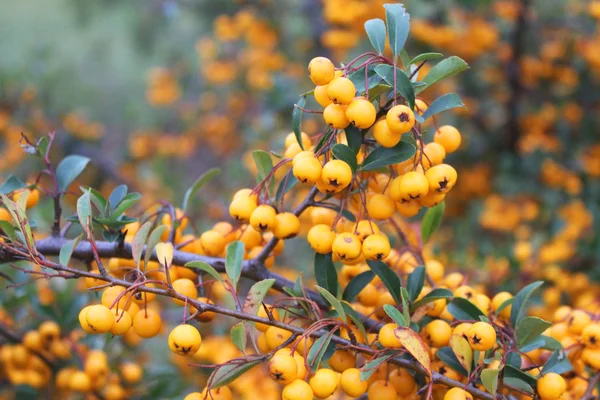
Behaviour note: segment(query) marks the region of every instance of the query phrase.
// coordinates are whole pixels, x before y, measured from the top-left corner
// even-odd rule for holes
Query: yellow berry
[[[458,149],[461,143],[461,136],[459,131],[454,127],[449,125],[445,125],[440,127],[435,133],[434,138],[434,142],[440,144],[445,149],[446,153],[450,154]]]
[[[349,105],[355,97],[356,89],[352,81],[345,77],[337,77],[330,82],[327,87],[326,91],[328,96],[334,104]]]
[[[415,119],[413,111],[408,107],[404,105],[396,105],[389,110],[386,115],[386,121],[390,130],[397,134],[403,134],[411,131],[415,123]]]
[[[269,376],[275,381],[282,384],[286,385],[292,382],[297,378],[298,368],[297,363],[293,356],[286,354],[280,354],[272,357],[268,364]]]
[[[321,254],[327,254],[331,252],[333,243],[336,237],[335,233],[330,226],[323,224],[319,224],[313,226],[309,231],[307,237],[309,243],[314,251]]]
[[[486,351],[492,349],[496,343],[496,332],[493,326],[486,322],[477,322],[470,326],[467,332],[467,336],[470,346],[475,350],[482,351]]]
[[[251,214],[249,222],[253,229],[259,232],[263,232],[272,230],[276,224],[276,220],[277,212],[273,206],[267,205],[260,205]]]
[[[200,333],[194,326],[187,324],[183,324],[175,327],[170,333],[168,339],[169,348],[175,353],[183,356],[194,355],[199,350],[202,341]]]
[[[326,368],[322,368],[317,370],[309,382],[310,386],[312,389],[314,396],[320,399],[325,399],[332,395],[337,390],[339,383],[340,379],[337,372]]]
[[[361,129],[366,129],[370,127],[374,124],[376,116],[376,110],[373,104],[369,101],[363,98],[356,98],[349,104],[346,110],[346,115],[351,124]]]
[[[276,222],[273,231],[274,236],[279,239],[289,239],[295,237],[299,233],[300,229],[300,222],[297,216],[292,213],[288,212],[278,213],[276,217]]]
[[[349,368],[342,372],[340,379],[340,384],[341,388],[346,395],[353,397],[359,397],[363,395],[367,391],[368,387],[368,381],[360,381],[360,370],[356,368]]]
[[[335,67],[333,63],[328,58],[322,57],[315,57],[309,62],[308,69],[310,76],[311,81],[316,85],[326,85],[334,79],[335,73]]]
[[[559,400],[565,391],[566,393],[567,387],[566,383],[563,377],[558,374],[554,373],[547,373],[540,377],[537,381],[537,390],[542,400]]]

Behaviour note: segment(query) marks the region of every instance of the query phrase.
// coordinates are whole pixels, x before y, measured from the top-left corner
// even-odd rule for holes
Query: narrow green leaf
[[[499,316],[500,314],[506,307],[511,306],[514,300],[514,297],[511,297],[503,302],[497,309],[495,313],[496,316]]]
[[[401,289],[402,285],[399,277],[388,265],[380,261],[368,260],[367,263],[372,271],[377,274],[388,290],[397,304],[402,304],[401,294]]]
[[[230,331],[230,336],[233,343],[244,355],[246,350],[247,344],[247,339],[246,328],[243,322],[239,322],[232,327]]]
[[[520,348],[530,343],[535,340],[548,328],[553,324],[540,318],[536,317],[524,317],[517,325],[516,330],[517,346]]]
[[[573,366],[563,348],[554,351],[543,367],[542,371],[542,375],[552,372],[554,373],[561,374],[572,371],[573,370]]]
[[[450,109],[462,107],[466,107],[462,101],[459,95],[455,93],[448,93],[438,98],[432,103],[429,106],[422,116],[425,120],[444,111],[450,110]]]
[[[386,26],[383,20],[377,18],[371,19],[365,22],[364,27],[370,41],[372,45],[378,54],[382,54],[385,48],[386,36]]]
[[[188,268],[197,269],[203,271],[207,273],[213,278],[223,284],[223,280],[221,276],[213,267],[208,264],[204,262],[198,261],[193,261],[186,263],[184,266]]]
[[[59,254],[59,263],[64,266],[67,266],[71,258],[73,251],[76,247],[80,241],[83,235],[79,235],[73,240],[68,242],[61,247]]]
[[[246,372],[258,365],[264,363],[264,356],[255,356],[253,357],[248,357],[232,360],[228,363],[220,366],[212,373],[209,379],[210,384],[210,388],[216,388],[227,385]]]
[[[349,126],[345,129],[345,133],[349,148],[352,149],[356,156],[360,150],[362,145],[362,134],[360,129],[353,126]]]
[[[442,288],[436,288],[429,293],[421,299],[414,302],[411,307],[411,312],[431,302],[442,299],[449,299],[453,298],[454,294],[450,290]]]
[[[404,315],[397,309],[391,305],[387,304],[383,306],[383,308],[385,312],[394,322],[400,326],[407,327],[409,326],[409,322],[405,319]]]
[[[335,310],[338,314],[344,323],[347,323],[346,315],[343,307],[340,301],[332,294],[324,288],[316,285],[316,289],[325,299]]]
[[[111,212],[112,210],[113,212],[120,202],[124,199],[128,192],[128,188],[127,185],[122,184],[114,188],[109,197],[108,201],[111,206]]]
[[[306,362],[307,366],[312,370],[319,368],[320,363],[328,348],[331,342],[333,335],[334,334],[330,333],[320,337],[314,342],[309,351],[307,355]]]
[[[383,357],[376,358],[364,364],[360,370],[360,381],[365,381],[369,379],[377,369],[382,364],[389,360],[393,356],[381,356]]]
[[[485,316],[485,314],[474,304],[468,300],[460,297],[455,297],[447,307],[449,312],[458,320],[472,320],[479,321],[481,316]]]
[[[432,52],[428,53],[424,53],[417,56],[410,61],[409,65],[420,63],[424,61],[428,61],[438,59],[443,57],[443,54],[439,53]]]
[[[332,148],[332,152],[335,158],[345,162],[351,167],[353,174],[356,172],[357,166],[356,154],[351,148],[343,144],[335,144]]]
[[[186,191],[183,199],[182,208],[183,211],[186,212],[190,201],[201,188],[207,183],[215,177],[221,173],[220,168],[212,168],[202,174]]]
[[[469,68],[468,64],[460,58],[455,56],[452,56],[441,61],[432,68],[422,81],[427,86],[423,86],[416,89],[416,93],[418,94],[427,88],[439,81],[446,78],[457,74]]]
[[[561,343],[555,339],[541,334],[538,338],[527,344],[521,347],[520,350],[525,353],[538,349],[542,349],[554,351],[562,348]]]
[[[293,188],[298,182],[298,179],[293,175],[293,171],[291,168],[286,174],[280,183],[277,190],[276,195],[276,202],[279,202],[287,192]]]
[[[14,242],[16,239],[15,230],[13,226],[10,222],[6,221],[0,221],[0,227],[4,233],[10,240]]]
[[[22,189],[27,187],[28,185],[16,176],[10,175],[4,183],[0,187],[0,194],[7,195],[17,190]]]
[[[91,227],[91,211],[90,192],[86,191],[77,201],[77,215],[81,225],[83,229],[89,236]]]
[[[382,81],[381,77],[375,72],[376,64],[369,64],[367,67],[363,67],[352,73],[348,77],[354,84],[356,89],[359,93],[363,94],[367,91],[369,91],[379,85]]]
[[[252,152],[253,159],[257,168],[258,172],[256,179],[258,184],[272,171],[273,167],[273,162],[270,154],[267,152],[261,150],[257,150]],[[274,187],[274,181],[272,179],[268,190],[272,191]]]
[[[373,271],[368,270],[359,274],[352,279],[348,284],[344,290],[342,297],[343,300],[350,302],[354,301],[357,295],[374,279],[375,275]]]
[[[328,129],[324,135],[321,138],[317,144],[315,148],[314,153],[318,153],[329,140],[334,133],[335,131],[331,129]]]
[[[324,288],[335,296],[338,294],[338,278],[336,269],[332,259],[332,253],[324,254],[315,253],[314,264],[314,274],[318,285]]]
[[[481,379],[484,386],[488,392],[495,398],[496,396],[498,384],[498,378],[500,371],[499,369],[484,369],[481,374]]]
[[[367,337],[367,334],[360,314],[359,314],[354,310],[350,304],[345,301],[344,300],[341,304],[347,316],[349,317],[359,330],[363,337]]]
[[[65,192],[73,181],[78,177],[87,165],[90,160],[86,157],[78,155],[69,155],[61,161],[56,169],[56,176],[58,184],[58,187],[61,192]]]
[[[266,279],[255,283],[251,288],[249,292],[243,305],[243,311],[248,314],[252,315],[256,315],[260,307],[262,307],[262,303],[266,295],[273,285],[276,279]]]
[[[464,376],[468,376],[468,372],[465,369],[461,364],[457,358],[451,347],[447,346],[448,347],[443,347],[437,350],[436,354],[439,359],[445,364],[452,369]]]
[[[136,204],[141,198],[141,194],[137,193],[129,193],[124,197],[118,205],[114,208],[112,218],[114,220],[118,218],[130,208]]]
[[[533,292],[538,288],[543,285],[544,282],[538,281],[528,285],[520,291],[517,294],[514,298],[511,311],[510,320],[513,327],[516,327],[521,319],[523,318],[527,310],[526,306]]]
[[[435,206],[428,209],[423,218],[421,226],[421,238],[423,243],[426,243],[440,226],[442,221],[445,210],[445,202],[443,201]]]
[[[166,225],[159,225],[154,229],[150,235],[146,244],[146,250],[144,256],[144,272],[148,266],[152,253],[157,244],[161,241],[161,237],[168,228]]]
[[[406,283],[410,301],[414,301],[420,294],[424,285],[426,276],[426,270],[424,266],[417,266],[412,273],[410,273],[407,279],[407,283]]]
[[[400,290],[401,297],[401,301],[404,318],[408,321],[410,321],[409,303],[408,299],[409,295],[407,290],[403,286]]]
[[[379,147],[372,151],[365,159],[361,167],[361,171],[372,171],[380,168],[385,167],[405,161],[413,157],[416,151],[416,148],[408,142],[400,141],[397,145],[391,148]]]
[[[531,394],[534,392],[533,388],[536,387],[537,379],[531,375],[518,369],[511,365],[507,364],[503,370],[503,379],[505,384],[511,387],[519,389]]]
[[[45,136],[40,137],[37,142],[36,145],[37,155],[43,158],[46,154],[48,149],[49,142],[49,138],[47,135],[43,135]]]
[[[131,244],[132,250],[132,256],[137,268],[140,269],[141,256],[143,251],[151,229],[153,224],[152,221],[148,221],[138,229],[134,236],[133,240]]]
[[[108,204],[107,200],[102,196],[102,194],[95,189],[90,187],[86,187],[80,186],[80,190],[84,193],[89,190],[90,194],[90,199],[92,203],[98,210],[100,216],[105,216],[107,210]]]
[[[244,243],[240,241],[235,241],[230,243],[227,247],[226,252],[226,272],[234,288],[236,288],[240,278],[245,249]]]
[[[406,11],[402,4],[385,4],[387,26],[389,41],[394,59],[397,58],[404,46],[407,39],[410,28],[410,16]]]
[[[27,208],[26,203],[27,205],[27,200],[31,192],[29,191],[31,190],[25,190],[21,192],[19,197],[15,204],[17,204],[19,209],[24,210],[28,209]]]
[[[415,92],[413,85],[408,76],[403,70],[398,68],[394,69],[394,67],[386,64],[380,64],[375,69],[376,73],[386,82],[392,87],[394,87],[394,70],[396,74],[395,80],[396,84],[395,89],[407,102],[408,106],[412,109],[414,109],[415,101]]]
[[[402,50],[400,53],[400,58],[405,71],[407,74],[410,73],[410,58],[406,50],[407,49],[402,49]]]
[[[301,122],[303,111],[300,109],[305,107],[306,101],[306,96],[301,96],[297,103],[294,107],[292,114],[292,124],[294,133],[298,143],[302,150],[305,150],[303,146],[301,135],[302,131],[301,130]]]

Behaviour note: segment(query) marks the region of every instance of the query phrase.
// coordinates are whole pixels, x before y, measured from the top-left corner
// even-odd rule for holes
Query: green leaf
[[[530,343],[536,339],[548,328],[553,324],[537,317],[525,317],[517,324],[516,331],[517,345],[519,348]]]
[[[286,193],[294,187],[298,183],[298,179],[293,175],[293,171],[294,170],[290,169],[281,181],[278,187],[276,194],[276,203],[280,201]]]
[[[401,294],[401,289],[402,285],[399,277],[388,265],[381,261],[369,260],[368,259],[367,263],[372,271],[377,274],[388,290],[397,304],[402,304]]]
[[[422,116],[426,120],[432,116],[451,109],[456,108],[462,107],[466,107],[462,101],[459,95],[455,93],[448,93],[438,98],[432,103],[429,106]]]
[[[507,364],[503,370],[503,379],[505,384],[511,387],[519,389],[531,394],[533,393],[533,389],[536,385],[537,379],[531,375],[524,372],[518,369],[511,365]]]
[[[517,293],[513,300],[510,318],[511,323],[513,327],[517,326],[519,322],[523,317],[527,310],[526,306],[533,292],[538,288],[543,285],[544,282],[538,281],[530,284]]]
[[[363,365],[360,370],[360,381],[365,381],[369,379],[378,368],[382,364],[392,358],[392,356],[383,356],[371,360]]]
[[[298,143],[302,150],[305,150],[303,146],[301,135],[301,122],[303,111],[299,108],[304,108],[306,103],[306,96],[301,96],[297,103],[294,107],[292,114],[292,124],[294,133]]]
[[[258,310],[262,305],[263,300],[273,285],[276,279],[265,279],[254,284],[249,291],[249,292],[243,305],[243,311],[248,314],[253,315],[257,315]]]
[[[375,275],[373,271],[368,270],[359,274],[352,279],[348,284],[344,290],[342,297],[343,300],[350,302],[354,301],[357,295],[374,279]]]
[[[156,246],[160,241],[163,234],[168,229],[166,225],[159,225],[154,229],[150,235],[146,244],[146,249],[144,257],[144,272],[147,267],[151,257],[153,251]]]
[[[107,200],[102,196],[102,194],[95,189],[90,187],[86,187],[80,186],[80,190],[84,193],[89,190],[90,194],[90,199],[92,203],[97,209],[101,216],[105,216],[107,210],[108,204]]]
[[[406,73],[409,73],[410,67],[410,58],[406,50],[407,49],[402,49],[402,51],[400,53],[400,57],[401,61]]]
[[[546,374],[551,372],[559,374],[563,374],[572,370],[573,370],[573,366],[570,361],[567,355],[563,349],[559,349],[554,351],[550,358],[546,362],[542,370],[542,375]]]
[[[411,311],[413,311],[429,303],[442,299],[448,299],[453,298],[454,294],[450,290],[442,288],[436,288],[429,293],[421,299],[413,303],[412,302]]]
[[[0,221],[0,227],[4,233],[10,240],[14,242],[16,239],[15,230],[13,226],[10,222],[6,221]]]
[[[223,283],[224,282],[221,276],[213,267],[206,263],[201,261],[193,261],[186,263],[184,266],[188,268],[197,269],[203,271],[207,273],[213,278],[221,283]]]
[[[314,342],[309,351],[307,355],[306,361],[306,365],[312,370],[319,368],[320,363],[328,348],[331,342],[333,335],[332,333],[329,333],[320,337]]]
[[[316,289],[325,299],[335,310],[338,314],[344,323],[347,323],[346,315],[343,307],[340,301],[332,294],[324,288],[316,285]]]
[[[407,102],[408,106],[412,109],[414,109],[415,101],[415,92],[413,85],[408,76],[403,70],[386,64],[380,64],[375,69],[376,73],[386,82],[392,87],[394,87],[394,70],[396,74],[396,83],[395,90],[402,95],[402,96]]]
[[[407,321],[402,313],[396,308],[389,304],[384,304],[383,308],[385,312],[394,322],[400,326],[407,327],[409,326],[409,321]]]
[[[273,168],[273,163],[270,153],[260,150],[252,151],[253,158],[258,171],[257,178],[256,176],[257,183],[259,183],[266,178]],[[269,191],[272,191],[274,187],[274,180],[271,180],[269,188]]]
[[[360,150],[362,145],[362,134],[360,129],[353,126],[349,126],[345,129],[345,133],[349,148],[352,149],[356,156]]]
[[[449,312],[458,320],[471,320],[480,321],[480,317],[485,315],[477,306],[468,300],[460,297],[455,297],[447,307]]]
[[[246,328],[243,322],[239,322],[232,327],[230,331],[230,336],[233,343],[244,355],[246,350],[247,344],[247,339]]]
[[[227,247],[226,252],[226,271],[227,275],[231,281],[234,288],[236,288],[240,278],[245,249],[244,243],[240,241],[235,241],[230,243]]]
[[[443,200],[441,203],[435,206],[428,209],[423,218],[421,226],[421,234],[422,242],[426,243],[439,227],[443,218],[445,210],[445,203]]]
[[[402,4],[385,4],[384,7],[386,11],[386,18],[389,41],[394,59],[397,58],[404,46],[409,34],[410,26],[410,16],[406,11]]]
[[[58,184],[58,187],[61,192],[65,192],[73,181],[78,177],[87,165],[90,160],[86,157],[78,155],[69,155],[61,161],[56,169],[56,176]]]
[[[497,309],[495,313],[496,316],[499,316],[500,314],[506,307],[511,306],[514,300],[514,297],[511,297],[503,302]]]
[[[129,193],[124,197],[118,205],[114,208],[112,218],[114,220],[121,216],[122,214],[138,202],[142,198],[141,194],[137,193]]]
[[[380,84],[382,80],[380,76],[375,72],[376,64],[369,64],[368,66],[361,68],[354,72],[348,75],[348,79],[349,79],[354,83],[355,87],[360,94],[364,93],[374,88]]]
[[[363,323],[360,314],[354,310],[350,304],[345,301],[341,303],[343,308],[347,315],[354,323],[359,330],[363,337],[367,337],[367,334]]]
[[[370,42],[378,54],[382,54],[385,48],[386,36],[386,26],[383,20],[376,18],[375,19],[371,19],[365,22],[364,26]]]
[[[498,378],[500,371],[499,369],[484,369],[481,373],[481,379],[484,386],[487,391],[495,398],[496,396],[498,384]]]
[[[542,349],[556,351],[554,350],[562,349],[562,344],[555,339],[551,337],[543,335],[539,335],[538,338],[520,348],[520,352],[521,351],[525,353],[538,349]]]
[[[337,296],[338,290],[338,278],[336,269],[332,259],[332,253],[324,254],[315,253],[314,264],[314,274],[318,285],[324,288],[335,296]]]
[[[317,144],[314,151],[315,154],[319,152],[323,146],[327,143],[335,131],[331,129],[328,129],[327,131],[321,138]]]
[[[409,65],[411,65],[426,61],[438,59],[443,57],[443,54],[439,53],[431,52],[429,53],[423,53],[417,56],[410,61]]]
[[[407,279],[407,289],[409,294],[409,298],[411,302],[417,298],[421,292],[425,282],[426,274],[426,270],[424,266],[417,266],[412,273],[410,273]]]
[[[25,190],[21,192],[19,197],[16,203],[19,207],[17,207],[23,210],[26,210],[27,208],[26,203],[27,205],[27,199],[31,193],[30,190]]]
[[[343,161],[349,165],[352,170],[353,175],[356,172],[357,166],[356,154],[351,148],[343,144],[335,144],[332,148],[332,152],[335,158],[339,160]]]
[[[219,366],[211,375],[209,379],[211,389],[227,385],[246,372],[258,365],[264,363],[264,356],[254,356],[231,360],[226,364]]]
[[[73,251],[76,247],[81,239],[82,235],[78,235],[74,240],[68,242],[64,245],[61,248],[59,254],[59,264],[64,265],[62,266],[67,266],[71,258]]]
[[[402,309],[403,315],[406,321],[410,321],[409,303],[408,299],[409,295],[407,290],[406,289],[406,288],[401,287],[400,290]]]
[[[127,185],[122,184],[114,188],[112,192],[109,197],[108,201],[111,206],[111,209],[113,212],[118,205],[125,197],[127,195],[128,189]]]
[[[397,145],[391,148],[379,147],[370,153],[365,159],[361,167],[361,171],[372,171],[384,167],[405,161],[413,157],[416,151],[415,147],[409,143],[402,141],[400,141]]]
[[[135,263],[137,268],[140,269],[140,265],[141,257],[143,251],[149,234],[152,227],[153,223],[152,221],[148,221],[140,227],[134,236],[133,240],[131,244],[132,250],[132,257]]]
[[[28,185],[16,176],[10,175],[4,183],[0,187],[0,194],[7,195],[17,190],[22,189],[27,187]]]
[[[183,212],[185,213],[190,201],[195,194],[207,183],[215,177],[221,173],[220,168],[212,168],[205,172],[190,186],[185,193],[183,200],[182,207]]]
[[[457,358],[451,347],[447,346],[448,347],[443,347],[437,350],[436,354],[439,359],[445,364],[452,369],[464,376],[468,376],[468,372],[465,369],[461,364]]]
[[[468,64],[460,58],[455,56],[452,56],[441,61],[432,68],[422,81],[427,86],[423,86],[416,89],[417,94],[441,80],[459,73],[469,68]]]
[[[90,191],[86,191],[77,201],[77,215],[80,223],[83,229],[89,236],[91,227],[91,212]]]

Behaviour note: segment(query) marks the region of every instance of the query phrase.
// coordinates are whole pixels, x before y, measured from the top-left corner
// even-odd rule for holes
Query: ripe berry
[[[327,58],[323,57],[315,57],[309,62],[308,69],[310,76],[311,81],[316,85],[326,85],[334,79],[335,73],[335,67],[333,63]]]
[[[29,194],[26,201],[26,208],[29,209],[34,207],[38,204],[40,196],[40,192],[36,189],[31,189],[30,191],[29,189]],[[25,192],[23,191],[15,193],[14,197],[14,201],[17,202],[22,194]]]
[[[326,91],[328,96],[334,104],[349,105],[353,100],[355,96],[356,90],[355,86],[351,80],[345,77],[338,77],[331,81],[328,85]]]
[[[427,195],[429,190],[429,181],[422,172],[412,171],[400,176],[397,186],[398,191],[397,196],[400,196],[400,200],[405,200],[405,201],[417,199]]]
[[[341,190],[346,187],[350,184],[353,176],[351,167],[345,162],[341,160],[331,160],[324,165],[322,169],[321,179],[328,185]]]
[[[326,85],[322,85],[320,86],[316,86],[314,90],[314,95],[315,99],[322,107],[326,107],[333,102],[331,100],[328,96],[327,93],[327,87]]]
[[[429,168],[433,166],[441,164],[444,160],[446,156],[446,151],[444,147],[439,144],[435,142],[431,142],[424,146],[424,150],[423,154],[422,161],[425,167],[425,168]]]
[[[293,145],[298,145],[299,147],[298,140],[296,137],[294,132],[291,132],[286,136],[285,141],[285,147],[288,148],[292,146]],[[304,132],[301,132],[301,139],[303,146],[304,149],[308,149],[312,146],[311,140],[309,135]],[[251,191],[251,188],[246,190]]]
[[[260,205],[253,211],[250,217],[249,223],[255,231],[262,232],[269,231],[273,229],[276,223],[277,211],[272,206],[268,205]]]
[[[394,323],[388,323],[381,328],[379,332],[378,339],[381,345],[386,348],[401,348],[402,346],[398,338],[395,336],[394,331],[399,326]]]
[[[300,182],[305,183],[314,184],[321,178],[322,168],[321,161],[313,156],[304,156],[297,160],[298,156],[294,157],[293,174]]]
[[[313,400],[314,395],[311,387],[308,383],[301,379],[296,379],[291,383],[285,386],[282,392],[282,400]]]
[[[183,324],[175,327],[170,333],[168,339],[169,348],[175,353],[183,356],[194,355],[200,348],[202,340],[200,333],[194,326],[187,324]]]
[[[363,98],[356,98],[349,104],[346,110],[346,115],[351,124],[361,129],[366,129],[370,127],[374,124],[376,117],[376,110],[373,104],[369,101]]]
[[[500,306],[513,297],[511,293],[505,292],[501,292],[497,294],[492,298],[491,307],[493,312],[496,313]],[[501,310],[499,317],[507,321],[510,317],[512,305],[508,305]]]
[[[402,368],[398,368],[393,370],[389,375],[390,382],[395,389],[399,397],[411,395],[415,390],[417,386],[414,378],[406,369]]]
[[[450,338],[452,334],[452,329],[449,324],[445,321],[438,319],[432,321],[425,327],[424,331],[426,340],[430,346],[437,348],[443,347],[448,345]]]
[[[337,235],[332,245],[332,250],[335,255],[341,260],[351,260],[356,258],[361,255],[362,248],[362,244],[359,238],[355,235],[348,232],[344,232]]]
[[[433,207],[439,204],[445,200],[446,194],[444,193],[439,194],[434,192],[433,193],[429,193],[425,196],[420,198],[419,202],[422,206],[429,207]]]
[[[314,396],[320,399],[325,399],[332,395],[336,391],[339,384],[340,379],[338,373],[337,373],[330,369],[322,368],[317,370],[309,382],[311,388],[312,388]]]
[[[409,201],[396,202],[396,209],[398,213],[405,217],[411,217],[417,215],[421,208],[421,203],[417,200],[413,200]]]
[[[566,392],[567,386],[565,381],[563,377],[556,373],[549,373],[545,374],[538,379],[536,387],[539,395],[542,400],[556,400],[560,399],[562,395]]]
[[[280,354],[272,357],[268,364],[269,376],[275,381],[282,384],[286,385],[294,381],[297,377],[298,368],[297,363],[293,356],[286,354]]]
[[[175,280],[172,284],[174,290],[178,293],[184,296],[191,298],[196,298],[198,295],[198,291],[195,284],[192,280],[185,278]],[[174,302],[179,305],[184,305],[185,303],[183,300],[173,299]]]
[[[128,311],[113,309],[112,312],[113,312],[115,321],[109,332],[113,335],[121,335],[127,332],[131,328],[132,324],[132,320],[131,316]]]
[[[396,390],[390,382],[382,379],[374,382],[369,386],[368,393],[368,400],[396,400],[397,396]]]
[[[446,400],[473,400],[473,396],[472,395],[461,388],[457,387],[455,387],[447,391],[443,399]]]
[[[367,391],[368,387],[368,381],[360,381],[360,370],[356,368],[350,368],[342,372],[340,379],[340,384],[341,388],[346,395],[353,397],[360,397]]]
[[[86,319],[87,313],[92,306],[93,305],[90,305],[85,307],[79,312],[78,318],[81,328],[87,333],[95,333],[89,325]]]
[[[120,371],[124,381],[131,384],[139,382],[141,380],[143,373],[141,366],[135,363],[131,362],[125,362],[120,367]]]
[[[214,257],[218,256],[222,254],[224,250],[226,245],[226,241],[223,235],[219,232],[215,230],[208,230],[210,231],[203,232],[200,237],[200,243],[203,253],[208,256]]]
[[[367,198],[367,211],[370,218],[379,221],[386,220],[392,216],[396,210],[396,207],[393,200],[389,196],[382,194],[377,193],[372,195]]]
[[[221,386],[221,387],[208,390],[208,388],[204,389],[201,394],[201,399],[204,400],[232,400],[233,396],[231,390],[226,386]]]
[[[380,145],[384,147],[389,148],[396,146],[401,140],[401,135],[395,133],[391,131],[387,122],[386,119],[381,119],[374,124],[373,131],[373,135],[376,140]]]
[[[414,114],[412,110],[408,107],[404,105],[396,105],[390,109],[386,115],[386,121],[390,130],[394,133],[399,134],[403,134],[409,132],[414,127],[415,121]]]
[[[332,230],[330,226],[323,224],[314,225],[308,232],[307,239],[309,243],[314,251],[320,254],[327,254],[331,252],[333,243],[336,237],[336,233]]]
[[[583,330],[581,334],[581,338],[582,342],[587,348],[596,349],[600,349],[600,323],[593,323],[586,326]]]
[[[273,231],[274,236],[279,239],[289,239],[295,237],[299,233],[300,229],[300,222],[297,216],[292,213],[288,212],[278,213],[276,217],[276,222]]]
[[[391,248],[389,241],[386,235],[381,233],[367,236],[362,244],[362,251],[364,255],[367,259],[374,260],[382,260],[388,256],[390,252]]]
[[[364,241],[365,238],[371,235],[379,233],[380,231],[377,225],[373,221],[365,220],[361,220],[356,223],[351,231],[358,236],[361,241]]]
[[[425,173],[425,177],[426,177],[429,183],[429,191],[437,193],[447,193],[453,188],[456,183],[457,179],[457,173],[455,169],[451,166],[447,164],[441,164],[431,168]]]
[[[467,336],[470,346],[475,350],[482,351],[486,351],[492,349],[496,343],[496,332],[494,328],[491,324],[484,322],[477,322],[470,326],[467,332]]]
[[[342,105],[333,103],[326,106],[323,112],[323,117],[326,124],[335,129],[345,129],[350,123],[346,116],[345,111],[347,107]]]
[[[340,372],[340,373],[350,368],[354,368],[356,364],[356,355],[352,352],[348,350],[336,350],[332,355],[328,361],[329,366],[335,371]]]
[[[133,319],[133,328],[137,335],[143,338],[150,338],[156,336],[159,332],[162,326],[162,321],[159,313],[152,309],[147,308],[138,312]]]
[[[449,125],[445,125],[440,127],[436,132],[434,137],[434,141],[444,147],[447,154],[451,153],[457,150],[461,143],[461,136],[459,131],[454,127]]]
[[[428,109],[428,106],[424,101],[420,99],[416,99],[415,102],[415,110],[417,110],[419,114],[423,115],[422,114]]]
[[[266,343],[271,350],[275,349],[284,343],[292,334],[291,332],[284,329],[273,326],[269,326],[265,333],[266,337]]]
[[[241,196],[233,199],[230,204],[229,211],[231,216],[236,220],[244,222],[248,222],[249,219],[252,213],[257,207],[257,203],[254,197],[246,196]]]
[[[45,343],[48,344],[51,342],[60,338],[60,327],[56,322],[52,321],[45,321],[38,327],[38,331]]]
[[[89,377],[82,371],[77,371],[72,373],[70,377],[69,388],[73,391],[83,393],[90,391],[91,387],[91,381]]]
[[[85,316],[86,321],[89,327],[93,332],[98,333],[105,333],[110,331],[115,322],[115,317],[111,310],[105,306],[101,304],[95,305],[89,308]]]

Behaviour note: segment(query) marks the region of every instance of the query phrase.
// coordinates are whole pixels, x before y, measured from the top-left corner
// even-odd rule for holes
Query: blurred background
[[[369,49],[363,25],[367,19],[384,16],[382,5],[392,0],[265,0],[249,1],[171,0],[87,0],[23,0],[3,4],[0,14],[0,171],[5,177],[12,173],[33,177],[39,166],[26,162],[18,140],[22,132],[32,139],[56,129],[58,157],[75,152],[92,158],[92,165],[81,179],[107,193],[120,182],[143,194],[146,206],[163,199],[179,204],[187,187],[209,167],[221,167],[223,172],[196,201],[192,213],[200,228],[228,218],[227,205],[234,190],[251,185],[255,169],[249,149],[285,151],[284,138],[291,130],[291,111],[300,94],[313,89],[307,76],[307,62],[316,55],[328,56],[340,64]],[[600,277],[600,237],[597,223],[600,212],[600,24],[600,0],[404,0],[412,19],[408,51],[413,56],[427,51],[460,56],[470,64],[470,70],[437,86],[424,97],[426,103],[452,90],[460,94],[469,109],[446,113],[437,123],[457,125],[463,136],[462,148],[448,158],[459,169],[458,184],[450,197],[442,231],[426,252],[439,258],[451,269],[459,269],[501,287],[513,287],[535,275],[556,283],[546,297],[557,303],[577,290],[578,285]],[[306,117],[302,128],[310,135],[321,129],[318,121]],[[35,212],[50,216],[50,203]],[[177,387],[160,395],[167,397],[177,394]],[[431,66],[427,63],[418,74],[423,77]]]

